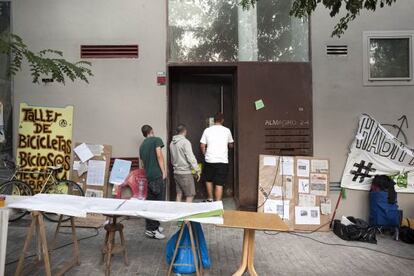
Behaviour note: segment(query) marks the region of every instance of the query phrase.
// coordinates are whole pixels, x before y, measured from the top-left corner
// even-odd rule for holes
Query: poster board
[[[58,173],[58,178],[64,180],[69,178],[71,165],[72,144],[73,106],[61,107],[52,107],[32,106],[25,103],[20,103],[17,145],[16,162],[22,170],[33,171],[46,171],[48,166],[63,166],[63,171]],[[19,179],[29,184],[35,193],[40,192],[44,183],[44,176],[36,174],[26,174],[19,174]]]
[[[258,212],[277,213],[287,224],[290,230],[311,231],[328,231],[330,218],[331,207],[326,207],[330,204],[329,193],[329,160],[321,158],[265,155],[260,155],[259,160],[258,206]],[[298,210],[298,214],[309,213],[308,219],[298,217],[301,223],[297,223],[295,211],[296,207]],[[312,219],[311,214],[318,212],[318,223],[305,224]],[[320,206],[323,202],[324,211],[329,208],[329,214],[322,214]],[[324,171],[317,169],[322,166],[328,166]],[[327,182],[324,186],[320,183]],[[308,182],[308,186],[304,185]]]
[[[108,197],[109,194],[110,196],[108,183],[110,162],[112,153],[112,146],[108,145],[91,144],[87,143],[86,145],[90,148],[94,156],[87,161],[88,165],[88,170],[80,176],[78,175],[78,171],[73,168],[77,164],[79,164],[80,160],[77,154],[74,153],[74,156],[72,166],[72,180],[80,185],[83,189],[85,193],[85,196]],[[90,172],[90,164],[95,161],[101,161],[105,162],[104,174],[103,181],[102,185],[88,185],[88,175]],[[81,144],[83,143],[76,143],[75,148]],[[91,176],[89,174],[89,180]]]

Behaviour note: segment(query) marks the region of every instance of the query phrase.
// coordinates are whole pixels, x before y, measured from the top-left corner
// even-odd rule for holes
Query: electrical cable
[[[282,157],[279,157],[278,160],[276,167],[276,171],[275,176],[273,180],[272,185],[269,192],[268,193],[261,191],[264,195],[265,197],[265,199],[262,204],[261,204],[256,208],[261,208],[266,202],[269,198],[269,196],[272,190],[276,183],[277,178],[279,170],[280,158]]]
[[[78,242],[98,236],[100,232],[98,228],[94,228],[96,232],[95,234],[85,237],[76,240],[78,241]],[[74,243],[73,241],[68,243],[67,243],[57,247],[52,250],[52,251],[60,249],[68,246],[73,244]],[[19,259],[15,259],[17,260],[10,261],[5,264],[5,266],[12,264],[13,264],[19,261]],[[37,256],[37,254],[31,254],[33,255],[26,256],[24,259],[32,258],[33,257]]]
[[[330,221],[328,222],[323,224],[319,226],[311,231],[287,231],[282,233],[298,233],[306,235],[312,234],[316,232],[327,225],[331,224],[330,223]],[[262,231],[267,235],[274,236],[283,232],[280,232],[272,233],[276,231]]]
[[[300,234],[290,232],[286,233],[292,235],[297,236],[303,238],[309,239],[316,242],[326,245],[333,246],[337,246],[354,248],[358,248],[363,249],[374,252],[390,256],[397,258],[403,259],[405,260],[414,261],[414,258],[411,258],[403,256],[397,255],[382,251],[366,247],[362,246],[355,245],[351,245],[336,243],[329,243],[313,238],[309,236],[305,236]]]
[[[315,230],[311,232],[298,232],[294,231],[282,232],[269,233],[269,231],[263,231],[266,235],[275,236],[281,234],[287,234],[299,237],[308,239],[321,244],[329,246],[336,246],[354,248],[364,249],[370,251],[378,253],[397,258],[412,261],[414,261],[414,258],[407,257],[393,254],[379,250],[362,246],[336,243],[330,243],[318,240],[318,239],[308,236],[308,235],[313,233],[317,231]]]

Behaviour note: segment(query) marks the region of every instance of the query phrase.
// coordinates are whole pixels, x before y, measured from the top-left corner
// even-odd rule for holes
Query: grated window
[[[138,45],[81,45],[81,58],[138,58]]]

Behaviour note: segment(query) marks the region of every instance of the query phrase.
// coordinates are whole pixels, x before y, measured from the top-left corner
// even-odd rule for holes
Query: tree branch
[[[9,75],[14,75],[22,69],[23,60],[26,59],[31,73],[33,83],[39,83],[39,80],[42,75],[50,76],[54,80],[59,83],[65,84],[65,79],[69,78],[72,82],[78,79],[88,83],[88,77],[93,76],[92,72],[90,69],[91,63],[86,61],[80,61],[72,63],[63,59],[63,53],[60,51],[49,49],[42,50],[37,53],[32,52],[18,35],[9,33],[0,35],[0,54],[5,54],[10,56]]]

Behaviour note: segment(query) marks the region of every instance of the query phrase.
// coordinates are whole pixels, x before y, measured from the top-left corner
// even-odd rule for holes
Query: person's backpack
[[[340,220],[334,220],[333,232],[340,238],[344,240],[351,241],[359,241],[377,244],[376,235],[376,231],[375,227],[370,227],[368,223],[361,219],[355,218],[350,216],[346,218],[353,223],[349,225],[342,224]]]
[[[406,243],[413,244],[414,244],[414,229],[411,228],[410,220],[408,219],[406,219],[406,221],[408,225],[406,227],[405,225],[400,227],[399,232],[399,239]]]

